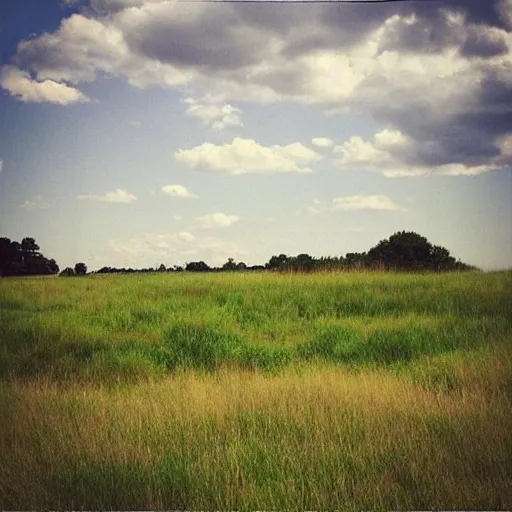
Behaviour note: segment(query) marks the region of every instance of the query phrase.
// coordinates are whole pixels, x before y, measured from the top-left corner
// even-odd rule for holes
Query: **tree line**
[[[424,237],[414,232],[401,231],[394,234],[388,239],[382,240],[368,251],[360,253],[354,252],[348,253],[344,256],[333,256],[316,258],[308,254],[304,253],[294,256],[289,256],[285,254],[273,255],[268,262],[263,265],[248,266],[243,261],[237,262],[232,258],[219,267],[211,267],[203,261],[195,261],[187,263],[183,266],[166,267],[162,264],[157,268],[150,268],[138,270],[122,268],[103,267],[96,273],[121,273],[144,272],[175,272],[188,271],[192,272],[259,271],[266,270],[284,272],[303,272],[351,270],[426,271],[457,271],[476,270],[476,268],[454,258],[446,248],[432,244]]]
[[[348,253],[344,256],[333,256],[316,258],[305,253],[293,257],[285,254],[273,255],[265,265],[248,266],[243,262],[236,262],[232,257],[220,267],[211,267],[203,261],[188,262],[183,266],[166,267],[163,263],[159,267],[138,269],[128,268],[104,267],[94,272],[99,274],[165,272],[222,272],[253,271],[303,272],[350,270],[436,271],[457,271],[474,270],[474,267],[455,259],[446,248],[432,244],[424,237],[414,232],[400,231],[381,241],[369,250],[361,253],[354,252]],[[0,276],[34,275],[55,274],[59,273],[59,267],[54,259],[48,259],[39,252],[39,247],[33,238],[24,238],[21,243],[5,238],[0,238]],[[74,268],[68,267],[61,272],[60,276],[78,276],[87,274],[87,266],[82,262],[75,264]]]

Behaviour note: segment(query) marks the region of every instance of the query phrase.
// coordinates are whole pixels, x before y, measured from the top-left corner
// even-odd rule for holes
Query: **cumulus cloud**
[[[351,137],[343,143],[334,147],[334,152],[341,155],[337,162],[339,166],[347,168],[356,168],[373,171],[390,178],[400,177],[423,176],[437,174],[457,176],[462,175],[476,175],[500,168],[498,160],[480,165],[467,165],[457,162],[443,163],[436,165],[434,161],[429,165],[417,161],[418,155],[425,150],[435,152],[435,147],[425,143],[423,148],[418,148],[416,141],[396,130],[385,129],[375,134],[372,140],[365,140],[358,136]],[[500,152],[504,153],[508,150],[504,149]]]
[[[30,200],[25,200],[20,206],[21,208],[29,210],[36,210],[47,209],[51,207],[52,203],[48,200],[39,195],[35,198]]]
[[[110,191],[103,195],[81,195],[77,196],[77,199],[82,200],[87,200],[103,202],[122,204],[126,204],[135,202],[137,198],[132,194],[123,189],[118,188],[114,191]]]
[[[506,54],[509,50],[506,32],[500,29],[487,27],[480,25],[476,25],[468,28],[465,40],[460,49],[461,55],[469,57],[476,57],[487,58]]]
[[[284,146],[275,145],[271,146],[264,146],[251,139],[234,138],[232,143],[221,145],[206,143],[190,149],[180,149],[175,154],[175,160],[193,169],[198,170],[227,173],[235,175],[246,174],[309,173],[313,171],[308,166],[321,159],[320,155],[300,143],[294,143]]]
[[[92,82],[101,74],[124,77],[132,86],[145,87],[156,84],[168,87],[180,85],[189,82],[194,75],[192,70],[180,69],[170,64],[143,55],[135,51],[127,44],[125,32],[130,30],[130,20],[133,14],[131,9],[120,11],[117,18],[108,16],[96,18],[83,14],[74,14],[62,21],[58,30],[53,33],[45,33],[36,38],[20,42],[14,60],[20,68],[28,69],[40,80],[64,81],[73,84]],[[135,13],[139,12],[144,17],[143,10],[138,11],[134,8]]]
[[[333,142],[330,138],[324,137],[317,137],[312,139],[312,141],[311,141],[313,145],[322,148],[327,148],[332,146]]]
[[[196,218],[196,222],[200,227],[208,229],[229,227],[239,221],[241,217],[234,215],[228,215],[224,213],[220,212],[216,212],[201,216]]]
[[[166,185],[161,188],[163,193],[172,197],[185,198],[197,198],[197,195],[193,194],[185,187],[181,185],[175,184]]]
[[[308,206],[304,209],[300,209],[296,214],[302,214],[306,212],[312,215],[322,215],[340,211],[353,211],[374,210],[394,212],[403,212],[408,211],[404,207],[397,203],[387,196],[383,194],[375,194],[371,195],[358,195],[346,196],[334,198],[328,201],[322,201],[315,199],[312,205]]]
[[[221,130],[228,127],[244,126],[240,118],[241,110],[229,104],[220,105],[213,103],[203,103],[198,100],[192,98],[188,98],[184,101],[188,106],[186,112],[187,116],[195,117],[201,120],[205,126],[209,126],[216,130]]]
[[[67,105],[75,103],[81,103],[89,101],[87,97],[78,90],[65,84],[49,80],[38,81],[31,78],[28,72],[23,71],[13,66],[6,65],[0,68],[0,84],[4,89],[8,90],[10,94],[24,102],[30,102],[41,103],[45,102],[63,105]]]
[[[392,211],[406,211],[406,209],[397,204],[386,195],[379,194],[377,195],[357,195],[334,198],[331,204],[331,211],[350,211],[369,210]]]

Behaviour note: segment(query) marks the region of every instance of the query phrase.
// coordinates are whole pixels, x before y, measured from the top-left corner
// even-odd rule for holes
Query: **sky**
[[[221,265],[230,257],[250,265],[266,263],[273,254],[328,256],[364,251],[400,230],[414,231],[449,249],[453,256],[485,270],[512,268],[512,0],[423,0],[365,4],[257,3],[200,2],[177,0],[2,0],[0,7],[0,235],[16,240],[34,236],[46,258],[55,258],[62,269],[83,260],[91,271],[106,266],[141,268],[203,260],[211,265]]]

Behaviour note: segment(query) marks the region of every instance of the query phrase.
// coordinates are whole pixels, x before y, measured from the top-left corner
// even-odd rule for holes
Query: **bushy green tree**
[[[200,262],[191,262],[186,264],[185,270],[189,271],[200,272],[206,272],[211,270],[209,266],[203,261],[198,261]]]
[[[60,276],[65,277],[70,277],[75,276],[75,271],[70,267],[66,267],[60,274]]]
[[[77,263],[76,262],[74,269],[75,274],[81,276],[86,275],[87,271],[87,267],[85,263],[81,262]]]
[[[33,238],[29,237],[23,238],[22,242],[13,241],[3,236],[0,240],[0,275],[5,276],[28,275],[41,275],[58,273],[59,268],[54,259],[46,259],[39,251],[39,247]]]
[[[433,270],[437,271],[444,270],[462,270],[470,267],[460,262],[457,262],[446,248],[432,245],[426,238],[414,232],[401,231],[394,234],[388,239],[380,241],[378,244],[368,251],[367,257],[369,263],[374,265],[379,264],[385,268],[401,270]]]
[[[222,270],[227,271],[235,271],[237,267],[237,265],[234,260],[233,258],[228,258],[228,261],[222,265]]]
[[[282,266],[285,264],[289,257],[285,254],[281,254],[278,256],[272,256],[269,261],[266,265],[266,268],[270,270],[277,270]]]

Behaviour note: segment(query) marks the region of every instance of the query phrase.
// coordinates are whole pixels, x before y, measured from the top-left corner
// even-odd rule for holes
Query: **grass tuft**
[[[178,323],[167,328],[164,334],[165,347],[163,354],[167,367],[171,369],[179,368],[189,368],[211,370],[236,361],[244,346],[244,340],[240,335],[223,331],[207,326],[190,323]]]

